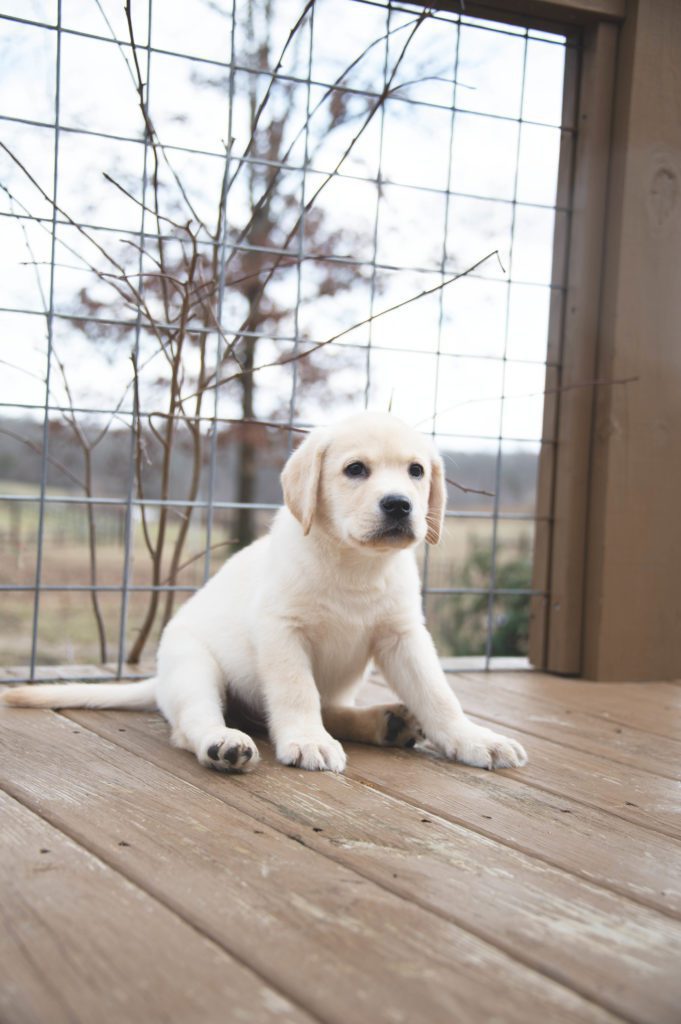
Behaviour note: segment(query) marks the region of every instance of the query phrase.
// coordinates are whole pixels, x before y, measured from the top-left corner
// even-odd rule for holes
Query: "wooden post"
[[[592,388],[588,386],[596,374],[598,331],[612,113],[612,97],[617,46],[617,27],[603,22],[584,30],[577,119],[578,131],[573,183],[567,179],[569,152],[563,158],[558,193],[566,193],[572,183],[572,216],[569,231],[565,296],[556,291],[552,303],[549,361],[560,360],[560,369],[548,366],[543,436],[556,444],[544,444],[540,464],[537,512],[539,518],[535,547],[534,586],[549,592],[549,599],[533,599],[530,635],[530,656],[535,666],[564,674],[581,673],[582,613],[588,509],[589,456],[592,427]],[[558,279],[562,281],[562,259],[562,229],[557,234],[553,268]]]
[[[599,680],[671,679],[681,677],[681,2],[677,0],[633,0],[620,33],[597,369],[598,376],[612,380],[637,377],[637,382],[595,389],[585,570],[582,675]]]

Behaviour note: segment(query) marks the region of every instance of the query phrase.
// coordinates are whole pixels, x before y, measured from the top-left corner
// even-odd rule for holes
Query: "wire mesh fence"
[[[559,324],[563,287],[554,241],[570,211],[556,200],[559,168],[568,166],[576,129],[563,79],[569,43],[565,36],[414,5],[357,0],[241,1],[197,4],[130,2],[124,8],[96,0],[40,0],[1,8],[4,86],[0,91],[3,279],[0,414],[2,659],[12,679],[82,674],[84,665],[100,665],[102,674],[136,677],[173,609],[212,573],[223,558],[264,530],[280,500],[277,475],[297,436],[310,426],[361,408],[388,409],[433,435],[446,460],[451,496],[444,544],[423,554],[424,610],[442,653],[485,668],[525,654],[532,587],[531,573],[538,452],[553,439],[542,436],[543,382],[558,349],[547,349],[550,322]]]

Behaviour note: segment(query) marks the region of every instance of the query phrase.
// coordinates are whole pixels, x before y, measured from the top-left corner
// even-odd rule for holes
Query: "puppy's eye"
[[[409,467],[409,475],[415,479],[419,479],[423,477],[425,472],[423,466],[418,463],[412,463]]]
[[[366,465],[360,461],[355,461],[346,466],[343,473],[348,477],[353,478],[363,478],[368,477],[369,471]]]

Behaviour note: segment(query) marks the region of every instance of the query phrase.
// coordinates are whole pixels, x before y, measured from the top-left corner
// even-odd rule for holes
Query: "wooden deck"
[[[489,773],[454,765],[423,752],[349,746],[349,768],[345,777],[306,773],[277,766],[266,743],[259,742],[264,762],[251,776],[228,777],[202,769],[189,754],[169,748],[166,725],[156,714],[1,710],[2,895],[0,941],[0,1020],[5,1024],[104,1024],[309,1022],[411,1024],[610,1022],[680,1023],[681,1008],[681,684],[590,684],[525,673],[453,677],[464,707],[481,721],[497,724],[526,744],[531,761],[525,770]],[[366,700],[387,699],[378,683],[366,689]]]

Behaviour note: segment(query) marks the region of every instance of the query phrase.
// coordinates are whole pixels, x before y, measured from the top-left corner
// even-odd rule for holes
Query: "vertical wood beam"
[[[637,382],[598,389],[595,393],[584,601],[583,674],[596,680],[681,678],[681,2],[677,0],[633,0],[622,30],[618,64],[597,374],[610,380],[637,376]]]
[[[561,369],[547,368],[544,436],[555,440],[555,453],[545,444],[540,467],[537,514],[552,517],[549,543],[540,524],[537,534],[535,584],[544,589],[548,580],[549,600],[534,602],[530,636],[530,656],[535,666],[564,674],[580,674],[581,668],[583,596],[588,509],[588,486],[593,397],[589,382],[596,377],[597,347],[612,113],[612,101],[617,45],[617,27],[608,22],[584,29],[581,67],[569,245],[565,295],[554,297],[552,316],[553,330],[559,317],[562,327]]]

